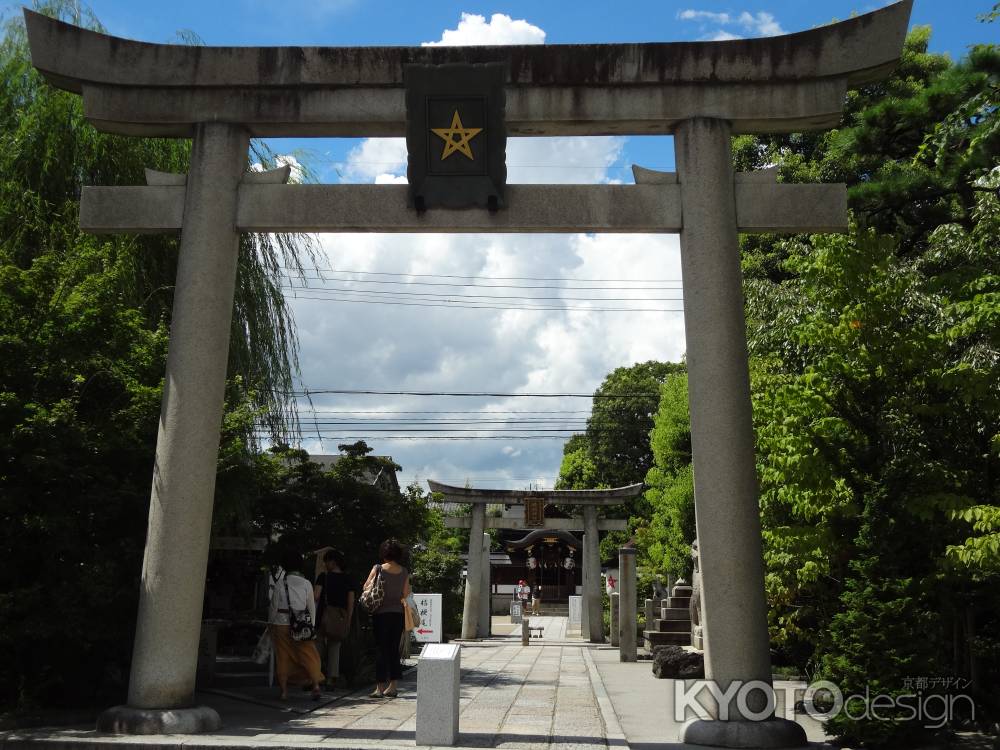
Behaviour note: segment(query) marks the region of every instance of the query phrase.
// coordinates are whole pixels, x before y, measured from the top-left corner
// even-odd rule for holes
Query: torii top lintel
[[[904,1],[834,24],[784,36],[713,42],[443,47],[205,47],[144,43],[96,33],[24,10],[33,63],[54,85],[83,95],[85,115],[101,130],[129,135],[190,137],[196,122],[214,121],[244,124],[254,136],[399,136],[405,133],[404,67],[409,64],[506,63],[507,132],[511,135],[588,135],[669,133],[681,119],[712,117],[731,121],[734,132],[781,132],[834,127],[839,123],[846,88],[884,78],[898,62],[913,0]]]
[[[643,483],[608,489],[586,490],[517,490],[483,489],[456,487],[431,480],[427,480],[431,491],[443,494],[448,501],[462,503],[519,505],[524,503],[525,499],[542,499],[549,503],[573,505],[619,505],[641,494],[644,488]]]

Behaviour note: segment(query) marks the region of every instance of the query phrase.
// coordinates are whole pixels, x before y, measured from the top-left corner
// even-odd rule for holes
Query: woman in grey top
[[[401,666],[399,656],[399,646],[404,628],[403,599],[411,594],[408,570],[399,563],[403,558],[403,547],[394,539],[387,539],[381,544],[379,552],[382,564],[374,566],[365,584],[365,589],[380,572],[384,583],[384,597],[381,605],[372,615],[373,627],[376,644],[376,685],[369,697],[397,697],[397,681],[401,676]]]

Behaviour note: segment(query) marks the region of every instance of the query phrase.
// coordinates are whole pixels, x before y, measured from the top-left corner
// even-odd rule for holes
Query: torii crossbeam
[[[846,21],[780,37],[714,42],[486,47],[197,47],[149,44],[102,35],[24,11],[33,63],[53,85],[82,95],[85,115],[98,130],[126,135],[194,138],[188,175],[153,176],[145,187],[85,187],[81,204],[81,226],[91,232],[181,231],[181,244],[128,704],[103,713],[98,726],[112,731],[170,733],[210,730],[220,718],[208,708],[192,708],[239,237],[240,231],[680,232],[692,440],[706,648],[706,676],[724,691],[737,682],[763,685],[741,708],[733,701],[715,711],[716,720],[689,722],[681,732],[686,743],[731,747],[804,745],[801,727],[772,717],[773,703],[738,238],[739,231],[844,231],[848,223],[843,185],[781,185],[769,174],[734,175],[730,139],[735,133],[772,133],[831,128],[839,124],[847,88],[883,79],[899,60],[913,0],[905,0]],[[433,210],[418,214],[406,208],[406,187],[286,185],[282,174],[254,177],[246,174],[249,137],[403,136],[406,124],[405,68],[454,63],[502,63],[507,134],[516,136],[674,134],[677,174],[638,171],[635,186],[509,186],[503,211]]]

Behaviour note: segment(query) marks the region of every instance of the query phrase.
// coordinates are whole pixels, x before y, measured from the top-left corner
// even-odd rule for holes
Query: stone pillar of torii
[[[757,680],[764,686],[742,710],[732,703],[726,720],[695,720],[682,727],[682,740],[700,745],[789,747],[805,742],[800,728],[785,720],[756,721],[772,695],[738,243],[738,232],[844,232],[848,226],[844,185],[780,184],[773,172],[733,174],[730,135],[826,129],[839,126],[847,88],[883,79],[898,62],[913,0],[905,0],[846,21],[779,37],[718,42],[487,47],[223,48],[146,44],[102,35],[25,11],[32,61],[53,85],[82,95],[85,116],[99,130],[126,135],[193,138],[189,175],[151,174],[145,187],[84,187],[80,227],[94,233],[178,232],[182,237],[164,394],[158,437],[128,705],[104,712],[100,727],[123,732],[194,732],[219,726],[217,714],[193,703],[205,570],[208,551],[239,233],[244,232],[680,232],[696,503],[706,641],[706,676],[721,687]],[[407,122],[403,73],[407,65],[503,63],[506,131],[511,136],[674,134],[677,173],[635,169],[635,185],[509,185],[502,210],[412,210],[405,185],[287,185],[287,171],[255,176],[246,172],[249,137],[380,137],[404,135]],[[595,511],[585,511],[586,536],[596,538]],[[472,532],[485,523],[474,513]]]

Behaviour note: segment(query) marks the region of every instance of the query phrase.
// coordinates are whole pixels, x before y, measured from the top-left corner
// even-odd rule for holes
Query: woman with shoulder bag
[[[339,675],[341,645],[349,632],[355,601],[355,586],[346,572],[346,562],[342,553],[331,548],[323,554],[324,571],[317,576],[314,586],[314,594],[320,619],[317,646],[321,659],[325,657],[327,678],[325,686],[326,690],[333,690]]]
[[[394,539],[387,539],[381,544],[379,553],[382,563],[373,567],[364,586],[362,602],[367,607],[372,607],[371,612],[376,645],[376,685],[369,697],[397,697],[397,683],[402,671],[399,655],[399,646],[404,627],[403,599],[411,594],[408,570],[400,564],[404,554],[402,546]],[[381,596],[371,596],[381,588]]]
[[[323,681],[319,655],[313,642],[313,627],[316,617],[313,587],[300,571],[302,561],[300,556],[293,553],[285,553],[280,562],[283,571],[275,581],[271,596],[268,621],[274,648],[275,664],[275,674],[280,690],[280,698],[286,701],[289,682],[311,684],[313,700],[318,700],[321,694],[319,683]]]

